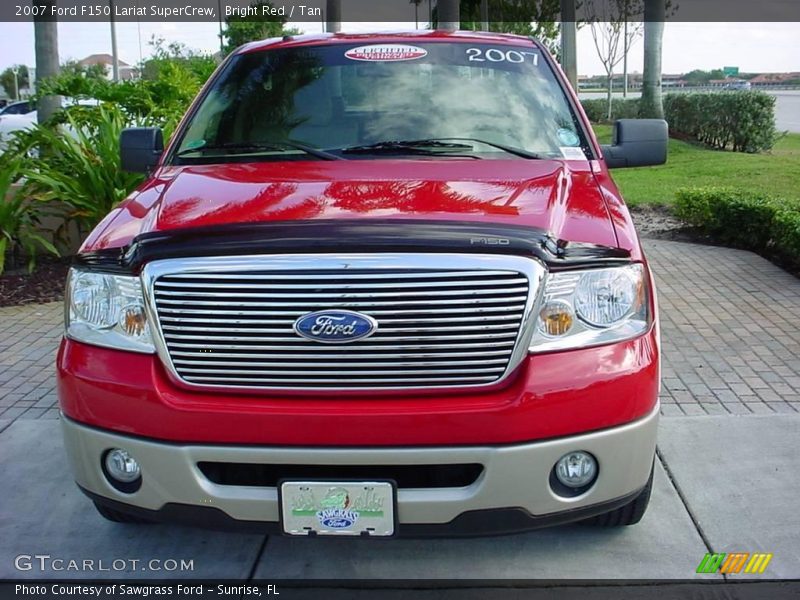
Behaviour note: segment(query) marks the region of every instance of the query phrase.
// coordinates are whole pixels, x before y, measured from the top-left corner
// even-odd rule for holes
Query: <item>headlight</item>
[[[146,314],[140,280],[136,277],[110,275],[71,269],[68,277],[66,299],[66,335],[74,340],[105,347],[144,353],[154,353],[154,348]]]
[[[530,347],[530,352],[545,352],[591,346],[630,339],[646,332],[650,324],[648,291],[645,271],[642,264],[634,264],[629,266],[549,274],[545,283],[544,297],[539,311],[537,324]]]

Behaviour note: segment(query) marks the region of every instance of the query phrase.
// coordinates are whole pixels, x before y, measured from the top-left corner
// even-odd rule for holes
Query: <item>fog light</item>
[[[110,450],[106,453],[104,464],[108,476],[122,483],[132,483],[139,479],[141,475],[141,470],[137,461],[126,451],[122,449],[115,448]]]
[[[555,470],[556,477],[560,483],[572,489],[585,487],[592,483],[596,477],[597,473],[597,463],[593,456],[583,451],[576,451],[565,455],[556,463]]]

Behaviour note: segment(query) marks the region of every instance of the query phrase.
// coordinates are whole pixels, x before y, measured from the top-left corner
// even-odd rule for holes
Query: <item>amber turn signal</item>
[[[549,336],[560,336],[569,332],[573,325],[574,321],[574,316],[572,308],[568,303],[561,301],[550,301],[543,306],[539,314],[539,326],[543,333]]]

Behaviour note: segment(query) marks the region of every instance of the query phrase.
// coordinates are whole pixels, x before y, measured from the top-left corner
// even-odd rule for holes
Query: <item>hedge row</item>
[[[732,91],[726,92],[668,94],[664,96],[664,110],[671,132],[680,134],[715,148],[752,153],[770,150],[778,138],[774,116],[775,97],[760,91]],[[612,104],[612,120],[639,117],[639,99],[613,99]],[[584,109],[590,121],[597,123],[607,122],[608,107],[606,99],[582,100]]]
[[[758,91],[735,91],[737,92],[669,94],[664,97],[665,115],[672,132],[680,133],[715,148],[752,153],[770,150],[778,137],[775,127],[774,109],[776,100],[774,96]]]
[[[795,268],[800,267],[800,202],[782,201],[757,192],[745,191],[722,187],[680,188],[676,193],[675,211],[677,216],[689,224],[700,228],[720,243],[778,257],[782,261]]]
[[[630,118],[638,118],[639,114],[639,99],[612,99],[612,120]],[[582,100],[581,103],[590,121],[594,123],[601,123],[608,122],[608,104],[606,99],[591,99],[589,100]]]

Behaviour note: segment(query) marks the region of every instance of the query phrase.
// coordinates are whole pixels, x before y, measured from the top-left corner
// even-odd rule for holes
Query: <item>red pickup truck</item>
[[[76,258],[67,282],[66,331],[58,357],[58,387],[66,449],[77,483],[106,519],[125,522],[174,521],[311,536],[475,535],[517,531],[572,521],[618,526],[638,522],[649,502],[659,410],[659,332],[653,280],[626,207],[607,168],[664,163],[668,127],[660,120],[617,121],[614,144],[601,147],[561,70],[543,47],[529,38],[485,33],[428,31],[399,34],[293,36],[249,44],[235,51],[211,77],[165,149],[160,129],[126,129],[120,142],[123,168],[148,174],[146,181],[91,233]]]

